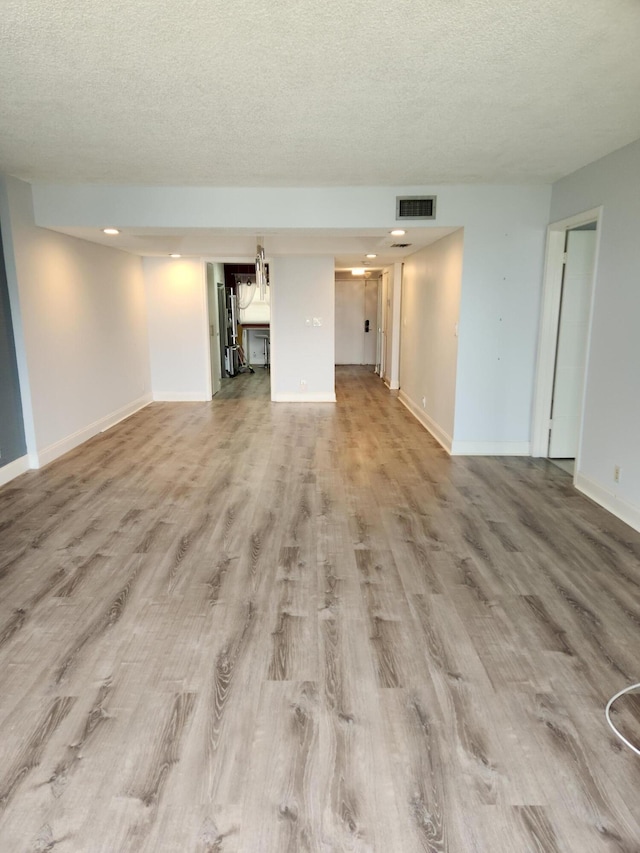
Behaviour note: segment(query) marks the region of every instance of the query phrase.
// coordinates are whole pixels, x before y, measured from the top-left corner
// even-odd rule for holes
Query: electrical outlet
[[[300,390],[304,392],[307,388],[307,382],[305,379],[301,379],[303,380],[300,380]]]
[[[426,409],[426,398],[424,395],[422,398],[422,405],[423,409]]]
[[[614,482],[619,484],[620,480],[621,470],[619,465],[615,465],[614,468]]]

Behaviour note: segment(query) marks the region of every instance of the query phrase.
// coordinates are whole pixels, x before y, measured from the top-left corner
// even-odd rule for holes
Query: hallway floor
[[[608,697],[640,677],[640,535],[577,493],[565,473],[544,459],[449,457],[367,368],[337,368],[337,404],[270,404],[267,371],[239,377],[210,403],[155,403],[41,471],[30,472],[0,490],[0,851],[264,853],[339,851],[487,853],[636,851],[640,850],[640,760],[615,739],[602,714]],[[628,736],[640,744],[640,702],[631,696],[617,704],[615,717]]]

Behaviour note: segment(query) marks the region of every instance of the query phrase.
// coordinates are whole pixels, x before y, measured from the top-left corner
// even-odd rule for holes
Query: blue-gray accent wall
[[[26,449],[20,391],[12,321],[1,231],[0,226],[0,455],[0,467],[5,465],[25,455]]]

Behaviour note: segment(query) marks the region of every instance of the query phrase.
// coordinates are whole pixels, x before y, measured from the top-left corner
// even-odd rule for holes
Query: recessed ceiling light
[[[172,258],[178,259],[176,258],[181,258],[181,254],[176,253],[171,253],[170,256]]]
[[[352,275],[356,276],[365,274],[365,269],[363,268],[353,268],[352,271]]]
[[[107,234],[108,235],[118,235],[120,232],[117,228],[109,227],[103,229],[103,233]]]
[[[392,236],[404,236],[406,233],[406,231],[401,229],[395,229],[390,232]]]
[[[372,259],[377,257],[377,255],[372,253],[371,254],[367,254],[366,257]]]

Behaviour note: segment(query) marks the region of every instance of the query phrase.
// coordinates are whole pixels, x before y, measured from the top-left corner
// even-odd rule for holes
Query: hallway
[[[449,457],[370,371],[351,367],[337,370],[337,404],[271,404],[267,370],[237,377],[210,403],[155,403],[46,468],[27,473],[0,491],[0,851],[215,851],[253,853],[336,851],[488,853],[638,851],[639,759],[615,740],[602,715],[607,698],[640,676],[640,535],[574,491],[569,475],[543,459]],[[640,715],[631,700],[616,719],[640,743]]]

